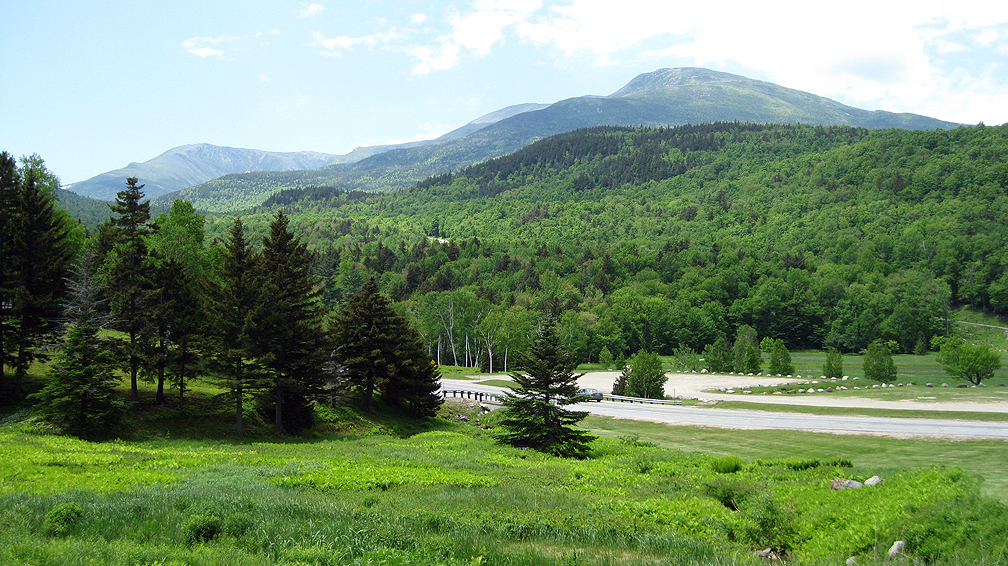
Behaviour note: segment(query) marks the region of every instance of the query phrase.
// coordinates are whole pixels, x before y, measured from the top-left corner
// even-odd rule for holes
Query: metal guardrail
[[[663,399],[652,399],[631,397],[611,395],[606,394],[602,397],[607,400],[614,401],[636,403],[671,405],[683,405],[683,401],[677,399],[673,400]]]
[[[481,402],[487,402],[496,404],[500,404],[504,396],[499,394],[466,390],[442,390],[442,398],[450,397],[472,399]],[[603,399],[609,401],[627,403],[657,404],[660,405],[683,405],[683,400],[653,399],[641,398],[604,394]]]
[[[497,404],[501,404],[503,396],[498,394],[465,390],[442,390],[442,398],[450,397],[448,396],[476,400],[480,402],[488,402]]]

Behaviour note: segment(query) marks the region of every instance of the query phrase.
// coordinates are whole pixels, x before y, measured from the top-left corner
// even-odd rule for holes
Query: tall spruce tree
[[[363,398],[369,410],[374,410],[374,397],[377,392],[387,405],[404,408],[411,415],[419,417],[433,416],[442,402],[437,392],[440,388],[440,373],[436,364],[430,357],[420,335],[412,325],[392,308],[388,299],[379,292],[376,281],[372,276],[350,300],[346,308],[339,312],[333,335],[337,360],[344,368],[344,375],[349,389]]]
[[[0,392],[4,388],[4,366],[14,367],[14,358],[9,347],[13,340],[13,333],[15,328],[13,312],[14,297],[16,285],[15,280],[16,254],[14,250],[14,225],[17,216],[18,190],[20,179],[15,158],[7,152],[0,152]]]
[[[582,401],[583,397],[579,396],[577,380],[580,376],[573,373],[575,363],[563,350],[554,319],[548,319],[538,328],[535,338],[522,358],[522,371],[509,374],[516,383],[503,401],[504,411],[500,424],[506,431],[498,437],[498,441],[518,447],[526,447],[558,456],[584,458],[589,451],[589,443],[595,438],[586,432],[571,427],[587,417],[587,412],[566,410],[565,406]]]
[[[32,396],[37,400],[35,409],[40,416],[63,432],[73,434],[86,441],[96,430],[107,429],[115,423],[121,411],[121,402],[114,392],[119,380],[115,373],[116,363],[112,341],[98,333],[111,319],[101,308],[100,289],[95,277],[92,252],[86,251],[75,267],[76,276],[70,281],[69,299],[63,311],[66,331],[55,361],[45,376],[48,382],[42,390]]]
[[[262,295],[254,315],[255,324],[254,341],[257,356],[269,371],[275,406],[274,423],[277,434],[311,426],[312,412],[307,402],[310,395],[320,392],[322,387],[325,345],[320,298],[323,289],[320,281],[311,271],[313,256],[304,243],[290,231],[288,218],[279,210],[270,226],[270,233],[263,238],[261,267],[262,271]]]
[[[257,385],[259,374],[253,347],[253,314],[259,302],[261,294],[259,271],[259,257],[246,239],[241,218],[236,216],[229,233],[229,237],[220,253],[221,259],[214,278],[203,280],[206,299],[207,347],[206,355],[215,369],[223,376],[222,383],[235,397],[236,417],[236,437],[243,438],[243,405],[246,394]]]
[[[125,346],[131,383],[131,398],[134,403],[139,403],[137,376],[147,352],[148,313],[145,301],[150,289],[150,276],[148,266],[148,250],[146,239],[151,232],[150,224],[149,201],[143,200],[143,185],[137,185],[138,180],[135,176],[126,179],[127,188],[117,193],[116,203],[109,208],[117,215],[113,220],[115,228],[116,243],[107,279],[107,286],[111,296],[112,311],[116,316],[119,330],[127,333],[129,342]]]
[[[44,166],[40,157],[32,156],[23,163],[17,201],[18,211],[12,223],[13,281],[14,286],[12,313],[16,327],[14,334],[15,399],[21,397],[22,382],[28,368],[35,359],[45,358],[43,338],[58,329],[59,303],[66,291],[65,280],[68,275],[71,256],[68,239],[69,228],[55,212],[55,197],[53,193],[59,182]]]
[[[363,398],[368,410],[374,411],[374,395],[385,387],[395,369],[396,358],[395,354],[398,326],[394,322],[396,314],[386,297],[379,292],[375,278],[371,276],[358,292],[351,296],[346,307],[338,313],[337,322],[333,329],[333,342],[337,359],[345,368],[344,373],[348,388],[353,393]]]

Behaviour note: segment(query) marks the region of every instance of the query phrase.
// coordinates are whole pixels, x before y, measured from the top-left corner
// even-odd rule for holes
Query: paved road
[[[1008,439],[1008,422],[989,422],[950,420],[820,415],[720,409],[705,407],[674,406],[621,403],[608,401],[597,403],[582,403],[572,408],[610,417],[683,425],[693,425],[745,429],[780,429],[803,430],[847,434],[878,434],[892,436],[918,436],[964,438]],[[502,388],[455,380],[443,380],[443,389],[478,391],[489,393],[502,393]]]

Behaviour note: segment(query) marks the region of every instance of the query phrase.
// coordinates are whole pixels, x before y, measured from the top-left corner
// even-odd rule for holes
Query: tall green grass
[[[981,497],[977,476],[957,468],[877,466],[818,440],[802,454],[774,455],[725,445],[720,455],[660,446],[673,443],[654,434],[596,439],[590,459],[564,460],[496,444],[486,430],[444,422],[425,432],[404,437],[381,435],[245,443],[164,439],[96,444],[40,434],[19,426],[0,427],[1,460],[15,463],[0,467],[0,564],[432,564],[625,565],[648,564],[757,564],[753,550],[775,545],[799,564],[835,564],[855,554],[863,565],[898,537],[906,538],[912,554],[938,564],[981,564],[986,557],[1005,557],[988,542],[1008,533],[1008,511],[1002,503]],[[829,482],[840,475],[862,480],[880,471],[886,479],[882,487],[830,492]],[[80,508],[80,517],[58,534],[46,522],[60,506]],[[936,517],[947,517],[949,526],[940,528]]]

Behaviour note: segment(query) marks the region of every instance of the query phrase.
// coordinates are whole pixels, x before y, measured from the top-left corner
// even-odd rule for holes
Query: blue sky
[[[12,0],[0,8],[0,148],[19,156],[38,152],[65,184],[136,162],[146,161],[175,146],[199,142],[264,150],[345,153],[356,147],[434,137],[502,107],[527,102],[548,103],[575,96],[612,94],[638,74],[665,67],[700,66],[766,80],[864,108],[917,113],[964,123],[1002,124],[1008,121],[1008,2],[852,2],[821,4],[806,2],[692,2],[625,0],[471,0],[455,2],[357,0],[294,2],[224,1],[61,2]]]

